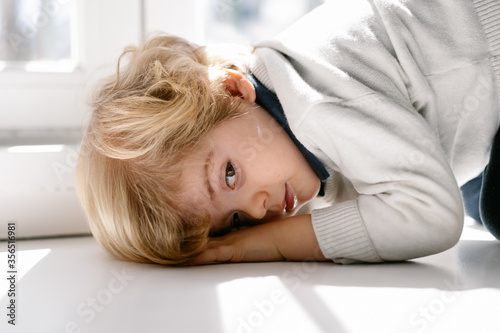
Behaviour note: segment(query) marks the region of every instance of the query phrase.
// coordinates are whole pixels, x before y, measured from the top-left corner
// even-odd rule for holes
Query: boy
[[[457,243],[462,230],[463,208],[459,187],[485,170],[480,219],[498,239],[498,221],[491,206],[498,197],[494,171],[498,144],[493,144],[499,123],[497,76],[499,50],[495,42],[500,5],[497,1],[347,1],[327,2],[272,40],[260,43],[253,51],[203,49],[172,37],[156,37],[140,50],[130,50],[131,62],[104,86],[97,99],[78,165],[78,190],[95,236],[107,250],[123,259],[164,264],[288,260],[330,260],[341,263],[405,260],[444,251]],[[331,206],[294,216],[299,207],[320,194]]]

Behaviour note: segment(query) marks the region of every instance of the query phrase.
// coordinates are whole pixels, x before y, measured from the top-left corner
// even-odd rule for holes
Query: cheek
[[[241,160],[247,163],[256,162],[256,160],[266,159],[267,162],[283,157],[280,155],[285,153],[291,149],[290,143],[293,144],[281,127],[278,128],[270,126],[255,126],[247,129],[243,129],[239,132],[238,137],[231,141],[234,143],[233,149],[239,156]]]
[[[301,199],[305,202],[309,201],[315,198],[317,195],[320,189],[321,185],[321,183],[319,179],[312,169],[310,169],[309,165],[307,165],[308,169],[307,172],[303,172],[307,175],[301,182],[304,186],[303,196],[305,196]]]

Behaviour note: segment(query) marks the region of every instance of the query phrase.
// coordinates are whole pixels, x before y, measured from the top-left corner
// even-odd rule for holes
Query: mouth
[[[283,205],[283,212],[291,212],[296,206],[298,201],[296,196],[291,187],[287,182],[285,185],[285,195]]]

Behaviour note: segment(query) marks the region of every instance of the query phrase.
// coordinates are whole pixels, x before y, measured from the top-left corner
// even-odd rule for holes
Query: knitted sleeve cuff
[[[324,256],[332,260],[337,263],[346,264],[361,262],[379,262],[383,261],[377,254],[369,237],[361,218],[356,200],[350,200],[325,208],[314,210],[311,212],[313,227],[319,244]]]

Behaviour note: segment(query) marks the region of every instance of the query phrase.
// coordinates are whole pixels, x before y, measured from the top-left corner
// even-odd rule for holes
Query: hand
[[[255,226],[232,232],[226,235],[219,237],[210,239],[206,250],[188,263],[191,265],[230,262],[252,262],[290,260],[315,260],[322,261],[326,259],[321,252],[312,226],[310,215],[300,215],[281,220]]]
[[[190,265],[206,264],[211,263],[234,262],[278,261],[284,259],[277,247],[271,225],[274,223],[273,222],[264,224],[233,231],[223,236],[209,239],[207,249],[201,254],[189,262]]]

